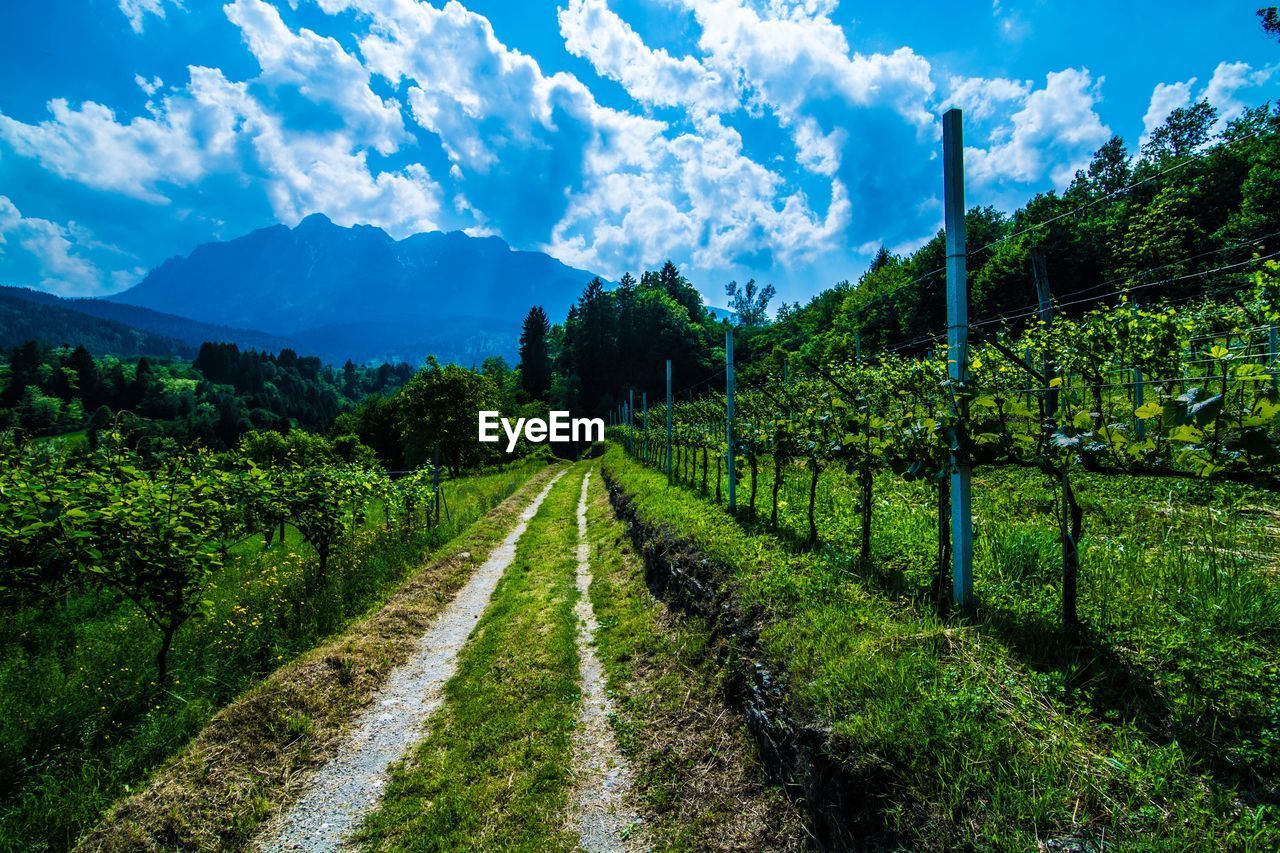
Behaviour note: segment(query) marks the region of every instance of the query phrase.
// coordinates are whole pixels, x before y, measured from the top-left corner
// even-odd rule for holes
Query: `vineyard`
[[[669,469],[671,478],[726,496],[730,449],[742,495],[737,502],[743,517],[777,532],[787,526],[779,514],[790,475],[805,487],[786,504],[803,507],[803,524],[789,534],[812,549],[826,538],[818,520],[818,484],[823,471],[836,466],[857,480],[856,499],[849,510],[860,517],[858,558],[870,561],[878,474],[887,471],[905,480],[937,483],[938,518],[950,517],[948,479],[958,462],[973,467],[1030,469],[1042,472],[1056,490],[1064,576],[1063,619],[1075,624],[1074,579],[1085,518],[1073,484],[1081,473],[1247,483],[1272,493],[1280,489],[1280,418],[1274,325],[1280,314],[1279,264],[1269,261],[1245,300],[1143,308],[1126,298],[1118,306],[1093,310],[1080,318],[1036,322],[1016,336],[997,328],[972,346],[967,381],[951,380],[943,354],[884,356],[792,372],[786,353],[770,354],[754,364],[736,366],[743,388],[735,394],[733,429],[727,432],[725,395],[714,393],[672,406],[670,436],[663,410],[634,412],[616,434],[635,456]],[[948,527],[939,527],[937,594],[950,589]]]
[[[732,401],[700,381],[696,398],[670,405],[621,406],[611,438],[650,474],[611,454],[604,467],[641,527],[677,537],[653,553],[699,552],[720,568],[698,582],[727,590],[732,606],[763,614],[757,653],[784,689],[785,707],[822,732],[845,785],[875,793],[866,813],[844,802],[858,834],[885,831],[912,844],[986,843],[1023,849],[1042,837],[1132,837],[1137,834],[1265,848],[1277,842],[1278,692],[1273,670],[1280,640],[1280,592],[1275,583],[1280,525],[1280,409],[1276,375],[1277,265],[1263,261],[1232,301],[1138,305],[1129,297],[1074,318],[1039,315],[976,326],[966,382],[952,380],[943,353],[886,352],[836,364],[812,364],[778,351],[736,364]],[[961,463],[973,471],[974,599],[957,612],[953,601],[950,480]],[[838,798],[841,782],[821,794]]]
[[[0,603],[4,610],[2,686],[0,835],[66,846],[94,821],[105,806],[205,723],[214,710],[244,688],[376,603],[435,547],[451,538],[511,492],[540,462],[443,482],[430,467],[392,478],[354,445],[300,432],[251,432],[236,451],[217,453],[199,449],[140,454],[117,432],[104,432],[95,451],[56,442],[17,442],[10,434],[0,452]]]

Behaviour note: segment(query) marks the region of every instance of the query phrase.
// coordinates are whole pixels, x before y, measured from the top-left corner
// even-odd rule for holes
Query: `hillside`
[[[515,251],[497,237],[475,238],[459,232],[418,234],[398,241],[372,226],[341,227],[316,213],[292,228],[277,224],[233,240],[199,246],[188,256],[167,260],[134,287],[109,299],[115,304],[135,306],[230,327],[259,329],[305,343],[304,348],[331,361],[402,360],[417,363],[432,353],[443,361],[478,362],[488,355],[514,356],[520,321],[531,306],[541,304],[551,316],[563,316],[592,276],[540,253]]]
[[[67,306],[69,302],[55,297],[15,288],[0,287],[0,348],[10,349],[30,340],[39,340],[51,345],[82,344],[91,351],[106,355],[130,356],[139,355],[192,357],[197,349],[192,343],[138,328],[110,319],[95,317]]]
[[[243,348],[270,351],[296,347],[295,341],[260,332],[205,323],[148,309],[91,298],[65,299],[48,293],[22,288],[0,287],[0,293],[9,301],[13,327],[31,329],[27,337],[18,337],[17,342],[35,338],[50,343],[82,343],[92,351],[104,354],[144,354],[193,356],[203,342],[233,343]],[[116,349],[95,338],[105,329],[115,329],[111,334],[120,335],[119,328],[127,329],[133,336],[141,335],[157,339],[156,349]],[[59,316],[66,331],[58,331],[59,325],[50,325],[52,316]],[[180,350],[171,349],[174,343],[182,345]]]

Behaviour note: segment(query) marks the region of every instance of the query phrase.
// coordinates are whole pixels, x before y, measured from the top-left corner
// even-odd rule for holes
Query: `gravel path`
[[[513,560],[518,541],[561,473],[556,475],[522,513],[518,523],[475,573],[420,640],[412,657],[389,675],[386,683],[354,724],[336,755],[315,773],[300,799],[287,811],[270,823],[256,844],[258,850],[277,851],[299,850],[320,851],[340,849],[364,816],[380,802],[390,766],[425,736],[427,719],[443,703],[443,687],[456,671],[458,654],[485,609],[503,573]]]
[[[580,593],[575,610],[578,618],[577,642],[581,669],[583,695],[574,753],[577,784],[575,795],[575,816],[582,848],[590,853],[644,849],[636,836],[640,817],[624,803],[632,776],[618,749],[609,717],[613,714],[613,705],[607,693],[603,670],[594,648],[594,636],[599,627],[588,594],[591,577],[589,544],[587,538],[587,493],[590,476],[589,470],[584,478],[577,513],[579,540],[577,548],[577,586]]]

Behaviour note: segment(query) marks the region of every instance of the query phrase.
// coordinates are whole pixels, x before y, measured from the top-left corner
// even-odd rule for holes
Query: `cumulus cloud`
[[[545,72],[535,59],[499,41],[489,20],[454,0],[314,0],[336,26],[350,29],[355,45],[331,37],[323,15],[298,28],[280,0],[220,0],[259,70],[235,80],[219,68],[191,66],[186,81],[136,75],[147,105],[129,115],[98,102],[49,101],[49,117],[28,123],[0,113],[0,141],[48,171],[88,187],[178,209],[162,214],[175,220],[190,213],[180,206],[208,188],[233,185],[288,225],[317,210],[342,224],[377,224],[396,236],[444,226],[500,235],[521,248],[544,248],[563,260],[613,276],[668,256],[701,270],[803,264],[815,258],[842,258],[873,234],[898,247],[935,230],[938,211],[919,204],[937,185],[938,108],[951,103],[967,110],[971,179],[1003,191],[1051,179],[1062,184],[1110,133],[1097,114],[1101,83],[1084,68],[1050,73],[1043,85],[1005,78],[949,77],[939,95],[930,62],[907,46],[879,51],[860,49],[834,20],[837,0],[675,0],[695,27],[688,55],[649,45],[607,0],[565,0],[556,17],[566,49],[621,86],[635,104],[619,109],[606,106],[574,74]],[[68,281],[89,282],[75,261],[97,256],[71,226],[0,227],[0,236]],[[1241,63],[1223,63],[1206,89],[1226,112],[1262,73]],[[118,0],[133,29],[181,4],[173,0]],[[135,265],[103,262],[95,286],[110,287],[137,273]],[[1192,93],[1192,82],[1172,85],[1148,117]],[[992,0],[997,20],[1016,21],[1013,11]],[[790,143],[779,149],[771,137],[779,128]],[[0,226],[15,215],[0,209]]]
[[[1043,179],[1047,175],[1057,186],[1064,186],[1097,148],[1111,137],[1111,129],[1102,122],[1095,109],[1100,97],[1101,79],[1094,81],[1088,69],[1066,69],[1048,73],[1045,86],[1026,95],[1019,110],[992,132],[989,147],[966,147],[967,172],[970,179],[978,183],[1005,180],[1028,183]]]
[[[147,103],[145,115],[119,119],[111,108],[91,101],[74,107],[62,98],[49,102],[50,119],[29,125],[0,113],[0,136],[19,154],[38,160],[49,171],[96,189],[115,192],[155,204],[168,204],[171,187],[191,187],[214,174],[258,173],[273,210],[280,220],[291,225],[311,212],[322,211],[341,224],[378,224],[397,237],[438,227],[441,189],[419,163],[376,173],[369,164],[366,148],[391,154],[407,136],[398,106],[379,98],[370,88],[368,71],[334,41],[305,30],[296,33],[285,26],[274,8],[257,0],[237,0],[225,8],[262,67],[262,76],[253,81],[231,82],[220,69],[190,66],[188,85]],[[303,96],[343,117],[340,130],[310,131],[287,128],[283,119],[250,91],[250,82],[270,87],[294,86]],[[160,80],[137,81],[150,96],[159,91]]]
[[[8,197],[0,195],[0,256],[12,254],[15,249],[26,253],[35,266],[39,288],[68,296],[97,295],[109,286],[109,280],[96,265],[82,254],[82,246],[77,244],[77,229],[37,217],[25,217]]]
[[[928,104],[934,93],[930,64],[907,46],[888,53],[863,54],[852,50],[841,27],[830,20],[833,3],[806,2],[788,3],[775,0],[762,9],[739,0],[681,0],[694,14],[700,26],[699,47],[707,55],[703,63],[745,86],[755,103],[771,110],[788,126],[796,122],[808,102],[834,98],[853,106],[890,105],[909,121],[923,128],[934,123]]]
[[[224,7],[227,16],[241,31],[247,45],[262,69],[259,80],[268,85],[293,87],[313,102],[333,108],[359,141],[384,154],[391,154],[407,139],[399,103],[379,97],[370,87],[370,75],[358,59],[343,50],[337,41],[304,28],[295,33],[286,26],[276,8],[260,0],[236,0]]]
[[[1156,84],[1143,120],[1144,131],[1141,142],[1144,146],[1154,130],[1161,126],[1173,111],[1206,99],[1218,110],[1219,118],[1212,132],[1220,133],[1228,123],[1243,114],[1247,104],[1238,96],[1241,91],[1261,87],[1275,75],[1276,65],[1255,69],[1247,63],[1222,61],[1217,65],[1208,83],[1196,91],[1197,78],[1193,77],[1186,81]]]
[[[181,8],[181,0],[118,0],[119,10],[126,16],[132,30],[139,35],[143,32],[147,15],[153,15],[161,19],[166,18],[166,6],[173,6]]]
[[[607,173],[599,182],[599,191],[578,197],[554,233],[552,250],[585,264],[619,271],[634,263],[637,257],[655,259],[676,252],[704,269],[753,262],[799,263],[828,248],[849,223],[850,203],[843,184],[834,180],[826,214],[818,215],[801,192],[783,193],[783,178],[743,155],[741,135],[712,117],[695,132],[679,135],[667,146],[661,168],[648,173]]]
[[[949,79],[947,96],[943,106],[961,108],[969,120],[982,121],[993,117],[1007,109],[1009,104],[1024,104],[1032,89],[1032,81],[1018,81],[1002,78],[966,78],[953,76]]]
[[[545,75],[535,60],[498,42],[489,21],[453,1],[440,8],[396,0],[319,0],[330,13],[353,8],[371,20],[370,34],[359,42],[367,66],[397,86],[407,85],[411,114],[422,127],[440,138],[467,206],[483,212],[486,223],[518,245],[540,244],[562,259],[615,275],[630,266],[670,255],[704,266],[720,266],[751,253],[786,258],[827,247],[839,223],[847,220],[848,199],[841,186],[834,184],[826,213],[817,215],[802,193],[785,190],[783,178],[746,156],[740,136],[711,114],[692,108],[695,129],[674,135],[666,122],[602,106],[578,79],[565,73]],[[567,29],[603,28],[609,35],[581,33],[583,46],[616,37],[650,68],[629,72],[628,82],[647,100],[662,102],[673,71],[698,73],[694,65],[651,51],[601,4],[581,4],[568,11]],[[814,137],[813,146],[831,143]]]
[[[1228,122],[1237,118],[1244,112],[1247,104],[1237,96],[1240,91],[1260,87],[1270,80],[1276,70],[1276,66],[1269,66],[1259,69],[1254,69],[1246,62],[1221,62],[1216,68],[1201,97],[1209,100],[1219,111],[1219,122],[1214,131],[1222,131]]]
[[[149,80],[139,74],[135,74],[134,79],[135,83],[144,93],[149,99],[164,86],[163,81],[160,77],[156,76]]]
[[[1161,126],[1171,113],[1192,103],[1192,88],[1196,81],[1194,77],[1187,81],[1167,84],[1159,83],[1155,86],[1146,112],[1143,118],[1144,131],[1140,142],[1140,146],[1145,146],[1154,130]]]
[[[737,107],[737,98],[732,81],[720,73],[707,69],[695,58],[688,56],[677,58],[662,49],[654,50],[647,46],[633,29],[607,6],[605,0],[570,0],[569,6],[558,10],[559,26],[569,52],[590,62],[598,73],[621,84],[632,98],[644,104],[658,106],[681,106],[703,113],[724,113]]]
[[[277,218],[292,225],[311,212],[323,212],[340,225],[374,224],[399,237],[437,227],[441,190],[420,165],[414,163],[399,171],[374,174],[367,162],[367,156],[344,131],[311,132],[287,130],[282,119],[265,108],[249,91],[248,83],[229,81],[220,71],[194,69],[189,93],[195,101],[237,116],[236,138],[248,144],[266,177],[267,194]]]
[[[148,114],[120,122],[110,107],[89,100],[76,108],[60,97],[48,103],[51,118],[36,124],[27,124],[0,113],[0,136],[18,153],[35,159],[52,172],[95,188],[111,191],[161,204],[167,200],[157,186],[162,183],[189,184],[205,176],[213,165],[228,155],[237,119],[233,114],[189,97],[167,97],[158,102],[147,103]],[[191,68],[193,80],[208,69]]]

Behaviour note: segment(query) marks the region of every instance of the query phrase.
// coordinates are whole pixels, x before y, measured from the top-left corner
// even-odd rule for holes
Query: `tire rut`
[[[257,840],[256,849],[266,851],[321,851],[342,849],[363,818],[380,802],[391,766],[426,735],[429,718],[444,702],[443,687],[456,671],[458,655],[488,604],[501,577],[513,561],[518,542],[562,472],[552,478],[527,507],[507,537],[495,548],[419,641],[412,657],[392,672],[367,709],[356,719],[336,755],[313,775],[300,799],[288,810],[271,822]]]
[[[578,508],[577,585],[579,596],[575,610],[578,621],[577,641],[582,681],[582,699],[574,751],[574,765],[578,779],[575,791],[574,817],[582,848],[590,853],[602,853],[646,849],[635,834],[640,824],[639,815],[626,803],[631,784],[631,772],[619,750],[610,721],[615,709],[607,691],[603,669],[594,647],[594,636],[599,627],[588,593],[591,580],[590,553],[587,518],[587,494],[591,473],[589,469],[583,480]]]

